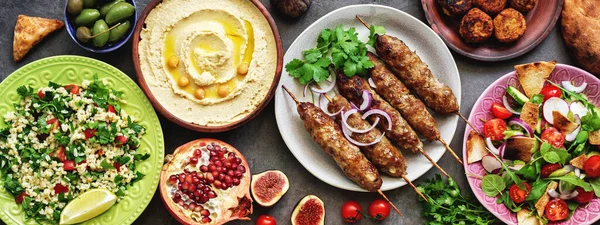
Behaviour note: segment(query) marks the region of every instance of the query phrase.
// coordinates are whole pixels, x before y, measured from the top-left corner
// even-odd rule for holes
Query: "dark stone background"
[[[357,200],[365,210],[371,201],[380,197],[376,194],[344,191],[328,185],[311,175],[290,153],[280,136],[275,120],[273,101],[255,119],[235,130],[218,134],[205,134],[184,129],[160,117],[165,136],[166,152],[170,153],[178,146],[191,140],[203,137],[214,137],[225,141],[237,147],[246,157],[254,174],[269,169],[278,169],[287,174],[291,183],[288,193],[272,208],[264,208],[255,204],[253,219],[263,214],[270,214],[276,217],[278,224],[289,224],[291,214],[296,203],[305,195],[312,194],[319,196],[325,202],[326,212],[326,224],[343,224],[340,214],[341,205],[348,200]],[[118,50],[105,54],[95,54],[80,48],[69,37],[67,31],[63,29],[53,34],[36,47],[20,63],[15,63],[12,58],[12,49],[13,29],[18,14],[62,19],[66,0],[46,0],[42,1],[30,0],[0,0],[0,77],[3,79],[18,68],[30,62],[46,57],[58,55],[80,55],[99,59],[118,68],[136,80],[131,55],[131,41]],[[558,27],[560,23],[541,44],[528,53],[518,58],[501,62],[478,62],[452,52],[460,72],[462,87],[461,112],[465,115],[469,114],[473,104],[486,87],[499,77],[513,70],[513,65],[542,60],[556,60],[567,65],[575,63],[569,58]],[[333,10],[346,5],[372,3],[391,6],[406,12],[427,23],[420,1],[414,0],[378,0],[374,1],[364,0],[315,0],[306,15],[296,20],[289,20],[274,13],[274,18],[278,26],[285,50],[304,29],[319,18]],[[385,222],[374,222],[362,219],[358,224],[424,224],[417,197],[410,187],[406,186],[385,193],[404,212],[404,219],[393,213]],[[179,224],[170,215],[164,206],[157,192],[150,204],[134,224]],[[456,180],[466,193],[470,193],[463,169],[448,153],[438,162]],[[451,146],[460,155],[465,124],[460,120]],[[414,182],[419,183],[439,172],[433,169]],[[150,0],[137,0],[137,12],[142,11]],[[268,0],[261,0],[269,10],[273,11]],[[231,224],[253,224],[253,222],[244,221]]]

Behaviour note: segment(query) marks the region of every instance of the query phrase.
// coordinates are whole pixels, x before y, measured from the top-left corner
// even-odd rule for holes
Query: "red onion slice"
[[[362,118],[365,119],[369,116],[375,114],[383,116],[387,121],[388,127],[387,129],[388,131],[391,130],[392,126],[392,120],[389,114],[382,110],[378,109],[372,109],[363,114]]]
[[[344,109],[344,107],[340,108],[341,109],[334,113],[331,113],[328,111],[327,104],[325,104],[325,107],[322,107],[321,110],[326,114],[331,117],[334,117],[341,113]]]
[[[377,138],[373,141],[368,143],[363,143],[353,139],[349,136],[353,133],[347,128],[348,127],[342,126],[342,132],[347,140],[353,144],[357,146],[364,147],[373,145],[381,141],[381,140],[385,134],[385,132],[381,133],[383,134]]]
[[[485,139],[486,145],[491,152],[496,155],[499,155],[500,154],[499,151],[493,144],[490,137],[488,137]]]
[[[376,86],[374,82],[371,77],[369,79],[368,77],[368,81],[369,85],[373,88],[376,88]]]
[[[520,115],[521,113],[518,111],[512,108],[508,102],[507,98],[504,94],[503,99],[503,101],[502,101],[505,108],[512,113],[516,115]]]
[[[362,94],[362,98],[363,100],[359,108],[362,112],[363,111],[367,109],[370,108],[372,101],[372,96],[370,92],[366,90],[363,90]]]
[[[557,193],[555,189],[549,189],[551,190],[547,190],[549,191],[547,192],[549,196],[551,196],[553,198],[559,198],[560,196],[560,194],[558,192]]]
[[[371,127],[368,128],[363,130],[352,128],[347,122],[348,119],[350,115],[351,115],[358,112],[358,110],[354,109],[352,109],[342,113],[342,126],[346,128],[353,133],[360,133],[360,134],[369,132],[369,131],[373,130],[378,123],[379,122],[379,118],[377,118]]]
[[[529,137],[534,137],[534,133],[531,127],[526,123],[520,119],[515,117],[514,117],[509,120],[508,125],[512,126],[513,125],[517,125],[523,128],[527,133]]]
[[[587,84],[588,83],[584,82],[579,86],[575,86],[569,81],[562,81],[561,83],[562,85],[566,90],[574,92],[579,93],[583,92],[587,86]]]
[[[316,87],[312,86],[311,85],[311,90],[316,93],[322,94],[326,93],[330,91],[335,87],[336,83],[336,76],[332,76],[331,75],[332,79],[331,81],[325,80],[325,83],[328,83],[327,86],[323,87],[323,85],[319,84],[320,89]]]
[[[304,86],[303,93],[303,97],[306,97],[307,90],[309,86],[310,85],[315,81],[311,81],[309,82]]]
[[[576,190],[574,190],[574,191],[568,194],[561,194],[559,197],[560,199],[567,200],[577,197],[576,196],[580,193]]]

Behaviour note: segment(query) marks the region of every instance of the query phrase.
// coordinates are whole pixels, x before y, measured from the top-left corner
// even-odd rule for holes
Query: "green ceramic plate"
[[[46,86],[51,81],[63,84],[81,84],[83,80],[93,80],[93,75],[97,73],[100,79],[106,79],[109,86],[124,93],[123,98],[128,102],[122,106],[128,113],[136,118],[147,128],[147,132],[141,140],[141,146],[137,151],[141,153],[151,153],[151,158],[139,163],[137,169],[146,175],[142,180],[129,187],[127,195],[107,212],[85,223],[90,225],[119,224],[131,224],[146,208],[153,196],[157,187],[164,156],[164,139],[160,123],[152,106],[140,88],[126,75],[116,68],[98,60],[79,56],[57,56],[43,59],[28,64],[17,70],[0,83],[0,127],[5,127],[6,125],[2,117],[6,112],[14,110],[13,103],[17,103],[21,99],[16,91],[17,87],[25,84],[35,88]],[[36,224],[35,220],[26,220],[21,207],[15,203],[14,198],[3,186],[0,179],[0,218],[7,224]]]

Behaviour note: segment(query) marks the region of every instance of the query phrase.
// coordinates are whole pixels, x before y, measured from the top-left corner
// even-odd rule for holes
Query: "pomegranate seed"
[[[179,185],[177,187],[180,191],[182,188],[182,183],[181,182],[177,184]]]
[[[225,146],[221,148],[222,151],[227,152],[228,148],[227,150],[227,146],[226,148]]]
[[[198,162],[198,158],[196,157],[190,157],[190,160],[189,160],[191,164],[196,165]]]
[[[222,182],[219,180],[215,180],[214,183],[215,186],[217,187],[221,187]]]
[[[203,223],[210,223],[211,221],[212,220],[208,217],[203,217],[202,220]]]
[[[194,156],[200,156],[202,153],[200,149],[195,149],[194,152]]]
[[[207,192],[211,191],[209,186],[205,186],[201,189],[205,192]]]
[[[169,184],[174,184],[176,183],[178,179],[176,175],[171,175],[168,180]]]
[[[190,173],[189,169],[185,168],[184,171],[185,174],[189,174]]]
[[[185,205],[184,204],[183,200],[180,200],[176,203],[179,204],[181,206]]]
[[[195,198],[194,196],[194,201],[196,202],[200,202],[201,198],[200,196],[196,196]]]
[[[217,166],[215,171],[217,172],[221,172],[223,168],[224,167]]]
[[[240,180],[237,178],[233,178],[232,180],[232,184],[236,186],[240,184]]]
[[[193,177],[192,182],[194,185],[198,185],[196,184],[200,183],[200,179],[196,176],[197,177]]]
[[[225,175],[223,174],[219,174],[217,179],[221,181],[224,181],[225,177]]]
[[[229,185],[231,185],[232,181],[232,178],[230,176],[226,175],[224,177],[225,184],[226,183]]]
[[[189,205],[185,204],[184,203],[183,208],[187,210],[189,207]]]
[[[215,151],[220,151],[221,150],[221,146],[217,145],[215,146],[214,147]]]
[[[212,151],[214,149],[213,145],[215,144],[213,143],[210,144],[206,146],[207,149]]]
[[[207,173],[205,176],[205,179],[210,183],[212,183],[214,181],[214,177],[211,173]]]
[[[238,165],[238,166],[237,170],[241,172],[241,173],[245,173],[246,172],[246,168],[242,165]]]
[[[199,200],[200,204],[204,204],[205,203],[209,200],[207,196],[205,195],[204,195],[200,197],[200,202]]]
[[[200,189],[202,188],[198,188],[198,190],[196,190],[193,192],[193,196],[196,196],[197,197],[202,195],[202,193]]]
[[[218,171],[214,171],[210,173],[212,174],[211,175],[215,178],[219,175],[219,172]]]
[[[209,155],[210,155],[211,158],[215,157],[216,155],[217,157],[217,153],[215,151],[211,151]]]
[[[232,177],[236,174],[235,173],[233,170],[229,170],[228,172],[227,170],[227,175],[231,177]]]
[[[235,171],[234,174],[235,177],[241,177],[243,173],[239,171]]]
[[[218,168],[222,167],[222,162],[220,161],[218,161],[213,164]]]
[[[175,194],[174,194],[173,198],[172,198],[174,202],[179,202],[177,201],[181,200],[181,196],[177,193]]]
[[[182,189],[184,190],[188,190],[189,186],[190,186],[189,183],[185,182],[182,184]]]
[[[203,210],[203,207],[199,205],[196,205],[194,209],[195,212],[199,212]]]
[[[188,175],[189,176],[186,176],[185,182],[190,183],[192,183],[193,179],[192,176]]]
[[[208,172],[209,169],[208,166],[204,165],[203,164],[200,168],[201,171],[204,172]]]
[[[236,160],[235,163],[240,164],[241,164],[241,159],[239,158],[234,159]]]
[[[209,165],[209,171],[212,171],[210,172],[215,171],[216,171],[216,167],[217,168],[214,164],[210,164],[212,165]]]
[[[223,166],[226,168],[231,168],[231,165],[233,165],[229,162],[225,162]]]
[[[232,163],[231,164],[231,165],[230,169],[234,169],[233,170],[237,169],[238,165],[238,164],[234,162]]]
[[[188,188],[188,191],[192,192],[196,190],[196,186],[192,185],[191,184]]]
[[[220,172],[222,173],[226,173],[227,172],[227,168],[223,167],[222,166]]]
[[[214,191],[210,191],[209,193],[208,191],[207,197],[212,199],[213,198],[217,197],[216,193]]]

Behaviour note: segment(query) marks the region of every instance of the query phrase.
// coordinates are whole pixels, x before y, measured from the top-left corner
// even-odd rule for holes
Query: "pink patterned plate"
[[[490,85],[482,94],[473,107],[470,115],[469,120],[475,127],[481,131],[484,124],[480,119],[489,120],[495,118],[489,109],[494,102],[501,102],[506,88],[508,85],[521,88],[514,71],[503,76]],[[599,105],[600,101],[600,80],[586,71],[572,66],[562,64],[558,64],[549,79],[556,83],[567,80],[573,81],[577,86],[585,81],[589,84],[584,92],[594,105]],[[485,207],[499,219],[508,224],[517,224],[516,213],[513,213],[502,204],[496,204],[496,198],[492,198],[485,195],[481,189],[481,180],[467,175],[467,179],[474,194],[484,207]],[[560,223],[549,223],[552,224],[568,225],[591,224],[600,219],[600,199],[595,198],[586,206],[577,209],[569,221],[564,221]],[[467,165],[466,163],[464,167],[467,174],[485,175],[485,172],[480,162]],[[466,143],[469,132],[472,130],[468,125],[465,130],[463,145],[463,160],[467,162]]]

